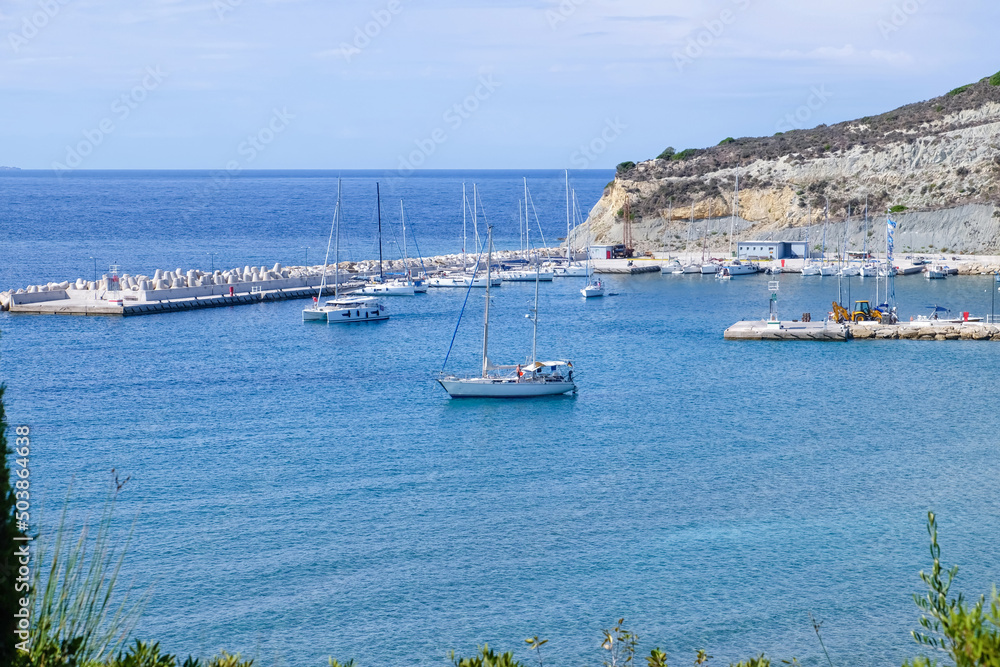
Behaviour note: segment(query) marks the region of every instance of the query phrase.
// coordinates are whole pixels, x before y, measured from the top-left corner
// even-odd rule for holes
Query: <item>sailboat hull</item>
[[[569,265],[571,266],[555,267],[553,270],[554,277],[585,277],[588,275],[586,267],[581,265]]]
[[[359,292],[367,295],[390,296],[413,296],[415,292],[414,286],[411,284],[399,283],[401,284],[385,283],[383,284],[373,284],[365,285]]]
[[[536,271],[514,270],[511,271],[500,272],[500,276],[502,280],[512,282],[536,282]],[[537,281],[552,281],[555,275],[553,272],[539,271],[537,274]]]
[[[308,322],[312,321],[319,322],[327,322],[327,317],[326,310],[320,308],[315,307],[311,308],[303,309],[302,316],[303,322]]]
[[[446,377],[437,380],[452,398],[525,398],[565,394],[576,390],[576,385],[572,381],[564,380],[559,381],[551,380],[524,380],[518,381],[508,378],[464,378]]]

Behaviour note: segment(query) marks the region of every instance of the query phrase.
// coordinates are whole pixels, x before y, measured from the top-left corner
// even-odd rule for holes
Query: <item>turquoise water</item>
[[[257,656],[263,665],[324,665],[327,654],[368,664],[445,664],[448,650],[469,653],[483,641],[528,657],[522,639],[536,634],[549,638],[547,663],[571,665],[601,663],[600,631],[624,615],[644,651],[660,645],[677,664],[705,647],[719,665],[759,653],[825,664],[808,616],[817,616],[834,664],[898,664],[919,651],[908,635],[918,618],[909,594],[921,591],[917,571],[929,566],[924,525],[926,510],[939,512],[945,561],[962,564],[957,588],[978,594],[1000,579],[996,395],[1000,346],[987,342],[866,341],[842,344],[725,342],[721,331],[739,320],[767,312],[767,276],[740,277],[726,283],[698,276],[609,277],[617,296],[584,301],[577,292],[583,280],[563,279],[541,287],[540,356],[573,358],[580,394],[537,401],[452,401],[435,383],[464,293],[450,289],[390,302],[392,320],[370,326],[303,326],[298,301],[123,319],[0,315],[2,367],[12,422],[34,428],[33,482],[51,526],[72,478],[77,522],[102,496],[111,467],[132,477],[122,494],[121,517],[138,516],[125,577],[154,590],[138,631],[174,652],[204,654],[223,648]],[[532,284],[506,284],[494,295],[490,354],[497,362],[519,362],[530,351]],[[990,309],[990,280],[971,277],[932,281],[909,277],[896,280],[904,319],[935,303],[983,315]],[[779,310],[789,317],[824,313],[837,293],[836,280],[782,275]],[[472,371],[478,363],[482,300],[474,293],[448,369]],[[57,266],[73,239],[39,238],[33,250],[40,265]],[[551,216],[557,217],[560,174],[551,173]],[[852,280],[852,298],[867,298],[873,281]],[[163,239],[149,237],[143,251],[152,255]],[[142,227],[158,214],[134,209]],[[192,233],[191,247],[205,243],[202,232]],[[30,272],[18,259],[10,273]],[[428,245],[448,242],[428,233]]]

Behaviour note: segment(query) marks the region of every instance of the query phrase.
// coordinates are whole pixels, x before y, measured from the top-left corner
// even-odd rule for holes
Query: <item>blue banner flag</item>
[[[897,226],[897,222],[887,217],[887,260],[891,265],[894,248],[894,232]]]

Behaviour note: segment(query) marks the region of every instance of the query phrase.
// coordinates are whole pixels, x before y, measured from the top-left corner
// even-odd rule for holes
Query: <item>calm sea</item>
[[[826,664],[809,618],[817,617],[834,665],[887,665],[915,655],[917,572],[930,566],[924,522],[930,508],[939,514],[945,562],[961,564],[957,588],[975,596],[1000,580],[997,391],[1000,345],[987,342],[870,341],[841,344],[724,342],[721,331],[734,321],[767,313],[767,277],[709,278],[654,275],[608,279],[618,296],[583,301],[578,278],[541,286],[539,354],[573,359],[581,387],[577,396],[520,402],[452,401],[435,382],[465,293],[448,289],[390,302],[392,320],[369,326],[302,325],[300,301],[121,319],[0,315],[0,379],[7,383],[10,421],[33,427],[32,490],[43,533],[50,535],[72,482],[72,522],[80,525],[105,495],[112,468],[131,479],[122,491],[119,518],[136,521],[124,579],[153,592],[136,633],[180,654],[240,651],[266,665],[323,665],[329,655],[367,665],[447,665],[447,652],[470,653],[483,641],[529,660],[523,638],[546,637],[547,665],[600,664],[600,632],[620,617],[641,636],[640,649],[665,648],[672,664],[688,663],[702,647],[721,665],[762,652],[811,665]],[[87,276],[115,261],[127,272],[266,264],[320,261],[336,196],[336,173],[290,172],[246,174],[208,190],[206,173],[81,173],[62,178],[28,172],[0,176],[0,288]],[[383,184],[383,220],[397,224],[400,197],[424,255],[460,249],[462,183],[476,184],[503,247],[518,247],[517,205],[525,175],[547,238],[566,232],[563,172],[433,172],[394,182],[374,172],[343,173],[348,249],[358,258],[372,256],[375,181]],[[897,279],[903,318],[936,304],[981,315],[990,311],[993,285],[987,278]],[[530,353],[532,285],[506,284],[494,294],[491,358],[515,363]],[[839,290],[836,279],[781,276],[779,311],[787,317],[825,313]],[[474,371],[480,346],[482,297],[473,294],[448,369]],[[570,172],[584,212],[597,201],[610,172]],[[851,298],[870,297],[873,281],[852,280]]]

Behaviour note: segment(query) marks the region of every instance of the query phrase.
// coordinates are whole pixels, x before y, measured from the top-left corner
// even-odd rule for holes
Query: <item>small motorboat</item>
[[[730,272],[730,268],[727,266],[723,266],[720,271],[716,274],[716,278],[720,280],[731,280],[732,276]]]
[[[929,265],[925,270],[925,278],[930,279],[943,279],[947,277],[948,273],[947,267],[937,264],[935,265]]]

